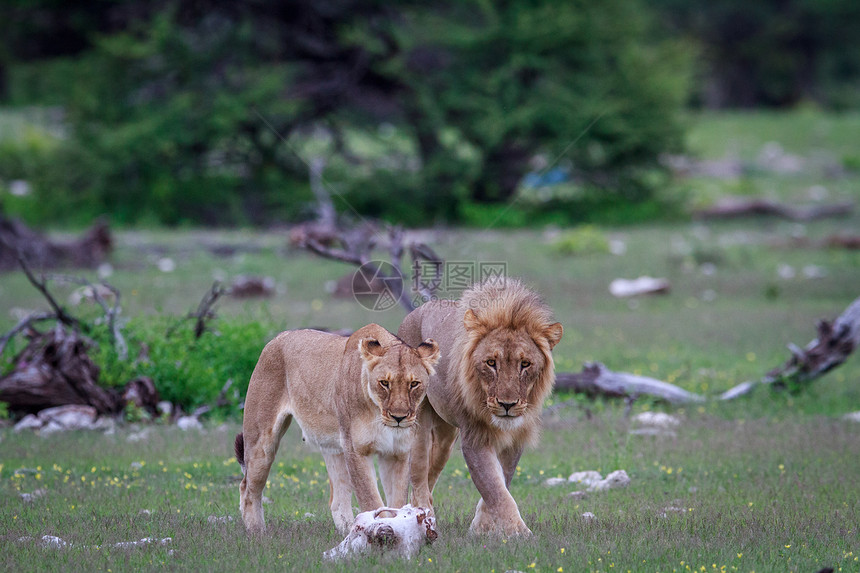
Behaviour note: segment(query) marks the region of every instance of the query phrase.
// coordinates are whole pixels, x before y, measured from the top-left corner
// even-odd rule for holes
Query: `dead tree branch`
[[[128,356],[128,346],[118,324],[118,317],[121,312],[120,300],[121,296],[120,290],[105,281],[95,284],[81,277],[66,275],[52,275],[44,277],[52,280],[80,285],[88,290],[88,295],[103,309],[113,344],[121,361],[125,361]],[[103,287],[113,295],[114,301],[112,305],[107,302],[99,287]]]
[[[23,254],[19,252],[18,257],[18,261],[23,271],[32,285],[44,296],[51,307],[57,320],[64,324],[77,330],[80,328],[81,324],[77,319],[68,314],[62,306],[61,307],[47,289],[45,277],[38,279],[34,276]]]
[[[643,396],[650,396],[674,404],[678,404],[705,401],[704,397],[687,391],[668,383],[651,378],[628,373],[611,371],[604,364],[597,362],[584,364],[582,372],[578,373],[557,373],[555,386],[556,390],[567,390],[592,396],[600,396],[616,398],[623,398]]]
[[[207,322],[216,316],[213,308],[221,296],[228,293],[229,289],[222,286],[220,282],[216,280],[201,300],[196,310],[189,313],[168,329],[166,337],[170,338],[175,332],[178,327],[186,320],[195,320],[195,327],[194,329],[195,339],[199,339],[207,330]]]
[[[791,356],[785,364],[770,371],[761,380],[744,382],[727,391],[719,397],[723,400],[730,400],[747,394],[759,385],[767,385],[779,389],[803,387],[843,363],[860,344],[860,298],[856,298],[834,322],[820,321],[817,326],[818,336],[801,349],[792,344],[788,345]]]

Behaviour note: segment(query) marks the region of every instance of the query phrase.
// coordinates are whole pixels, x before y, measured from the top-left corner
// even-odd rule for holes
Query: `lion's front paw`
[[[474,534],[485,534],[507,536],[530,536],[532,533],[520,516],[516,510],[505,515],[495,516],[488,508],[481,499],[477,506],[475,516],[470,527],[470,532]]]

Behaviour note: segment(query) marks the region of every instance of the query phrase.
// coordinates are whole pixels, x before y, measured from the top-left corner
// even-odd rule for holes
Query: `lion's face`
[[[467,330],[475,330],[481,335],[468,359],[482,387],[486,407],[491,415],[490,420],[495,426],[505,429],[515,429],[523,423],[523,416],[534,402],[543,400],[543,387],[535,397],[535,386],[546,382],[545,369],[552,367],[549,351],[561,338],[561,325],[557,323],[546,326],[542,331],[536,334],[523,329],[499,328],[488,331],[475,314],[470,309],[466,314],[465,323]]]
[[[363,339],[358,346],[364,363],[363,379],[372,400],[379,408],[381,421],[385,426],[407,428],[414,424],[418,408],[425,396],[427,383],[439,356],[438,344],[430,338],[414,348],[404,343],[392,345],[386,348],[374,339]]]

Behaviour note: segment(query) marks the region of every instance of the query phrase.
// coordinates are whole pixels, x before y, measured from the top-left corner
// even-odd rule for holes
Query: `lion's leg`
[[[380,476],[387,506],[395,508],[403,507],[407,503],[409,482],[409,457],[408,454],[379,456],[379,464]]]
[[[508,489],[510,489],[510,485],[520,458],[524,448],[522,444],[515,444],[509,448],[502,450],[499,454],[499,459],[505,479],[505,484]]]
[[[410,451],[410,480],[412,487],[412,506],[426,508],[433,514],[431,491],[429,483],[430,463],[432,443],[432,434],[435,422],[434,417],[438,418],[426,399],[417,414],[417,426],[412,447]]]
[[[432,492],[439,477],[450,456],[459,433],[458,428],[447,423],[436,415],[436,420],[433,428],[432,437],[432,443],[428,476],[428,484],[431,494],[431,503],[432,501]]]
[[[330,507],[335,526],[340,534],[346,535],[351,528],[354,520],[352,505],[352,490],[344,454],[323,454],[330,483],[331,496]]]
[[[505,473],[495,451],[490,446],[470,443],[464,440],[462,449],[473,480],[482,497],[476,509],[476,514],[470,528],[473,533],[495,533],[507,535],[531,533],[521,517],[516,503],[506,487]]]
[[[240,485],[240,508],[245,526],[249,532],[259,534],[265,530],[265,524],[262,505],[262,496],[271,467],[276,455],[280,441],[290,424],[292,416],[287,413],[278,417],[272,427],[260,431],[254,427],[243,428],[245,443],[245,462],[246,468],[245,475]]]

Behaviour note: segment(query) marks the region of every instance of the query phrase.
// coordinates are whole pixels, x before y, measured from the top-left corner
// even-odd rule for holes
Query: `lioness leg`
[[[407,503],[409,482],[409,465],[408,454],[400,455],[379,455],[379,464],[380,476],[387,506],[395,508],[403,507]]]
[[[508,491],[504,471],[495,451],[489,446],[464,442],[462,450],[472,478],[482,497],[477,506],[476,513],[470,528],[473,533],[496,533],[505,535],[522,534],[530,534],[531,532],[522,519],[515,501]]]
[[[265,529],[265,524],[262,505],[262,496],[271,467],[278,449],[280,440],[289,426],[292,419],[291,415],[287,414],[278,417],[273,427],[260,431],[256,428],[251,427],[243,429],[245,444],[245,475],[240,485],[240,508],[245,526],[250,533],[262,533]]]
[[[352,527],[354,518],[352,508],[352,490],[344,454],[323,454],[330,482],[331,492],[330,508],[335,525],[340,534],[346,535]]]
[[[351,484],[356,496],[361,512],[373,510],[383,506],[383,502],[378,490],[376,473],[374,467],[372,458],[353,451],[345,453],[345,457]]]
[[[412,447],[410,451],[410,479],[412,486],[412,506],[428,508],[433,515],[431,491],[429,483],[430,462],[432,443],[432,433],[435,422],[434,418],[439,419],[426,399],[417,414],[417,427]]]

